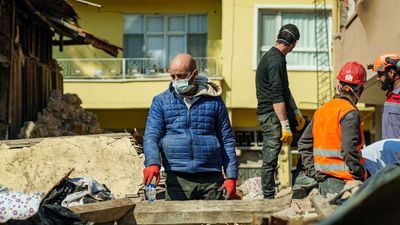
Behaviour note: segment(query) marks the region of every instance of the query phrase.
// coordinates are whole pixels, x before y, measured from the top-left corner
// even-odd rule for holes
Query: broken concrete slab
[[[74,167],[76,168],[70,177],[87,176],[96,180],[100,183],[105,184],[117,198],[123,197],[127,194],[138,193],[138,187],[142,182],[143,157],[138,155],[132,145],[128,138],[117,139],[106,137],[74,136],[76,137],[46,138],[33,146],[16,149],[8,148],[5,144],[1,145],[0,178],[1,183],[12,190],[28,193],[37,191],[44,192],[48,191],[57,180],[64,175],[65,172]]]

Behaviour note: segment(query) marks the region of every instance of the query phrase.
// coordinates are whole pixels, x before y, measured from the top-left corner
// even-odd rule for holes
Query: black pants
[[[189,173],[173,172],[168,172],[166,176],[166,201],[175,200],[223,200],[223,193],[219,189],[222,185],[224,183],[224,179],[221,173],[197,173],[193,174]]]
[[[260,115],[257,117],[263,134],[263,139],[262,154],[263,160],[261,178],[262,185],[264,198],[274,198],[275,194],[275,182],[274,175],[277,167],[278,157],[282,146],[281,137],[281,125],[279,120],[276,114],[273,112],[264,115]]]

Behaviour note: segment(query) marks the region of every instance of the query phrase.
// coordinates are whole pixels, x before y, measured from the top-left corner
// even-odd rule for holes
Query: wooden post
[[[291,169],[290,150],[290,146],[286,144],[285,143],[282,147],[282,148],[278,157],[278,163],[279,167],[278,168],[278,178],[280,182],[280,189],[286,188],[291,186]]]
[[[10,37],[12,21],[11,23],[11,14],[9,11],[7,6],[8,2],[1,1],[0,4],[1,24],[0,29],[0,43],[2,51],[5,55],[1,54],[2,61],[0,64],[0,139],[8,139],[9,131],[8,117],[9,109],[8,107],[9,103],[9,91],[11,68],[11,54],[6,54],[9,50],[10,41],[7,41],[12,37]]]

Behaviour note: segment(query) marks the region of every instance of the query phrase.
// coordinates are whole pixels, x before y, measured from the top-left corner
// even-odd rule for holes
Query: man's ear
[[[194,79],[196,79],[198,75],[198,70],[196,67],[194,71],[193,70],[193,75]]]

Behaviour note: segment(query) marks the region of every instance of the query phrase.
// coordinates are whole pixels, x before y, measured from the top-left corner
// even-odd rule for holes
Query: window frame
[[[259,59],[259,53],[261,50],[260,42],[261,44],[261,24],[262,14],[269,11],[273,13],[277,13],[277,17],[281,17],[281,12],[288,11],[309,12],[314,10],[315,6],[312,4],[255,4],[254,8],[253,19],[253,69],[256,70]],[[315,71],[317,66],[296,66],[288,65],[287,67],[288,71]],[[332,5],[327,3],[326,9],[330,11],[331,15],[330,19],[328,22],[330,27],[332,27]],[[277,34],[281,25],[281,19],[276,20],[276,34]],[[294,51],[308,51],[308,48],[302,48],[296,47]],[[331,59],[332,57],[332,46],[330,43],[329,48],[330,46],[329,53]],[[332,37],[328,38],[332,41]],[[332,60],[331,63],[331,68],[332,66]]]
[[[125,47],[127,45],[127,41],[126,37],[134,35],[143,35],[143,43],[145,51],[144,54],[148,51],[148,42],[147,40],[149,36],[163,36],[163,60],[165,65],[160,65],[168,68],[169,62],[168,55],[170,50],[168,45],[169,37],[174,36],[183,36],[184,42],[184,52],[187,52],[188,48],[188,35],[193,34],[199,34],[206,35],[206,40],[208,40],[209,32],[208,13],[164,13],[160,14],[146,13],[127,13],[123,15],[125,16],[138,15],[143,16],[143,33],[133,33],[135,34],[129,33],[123,33],[123,42]],[[206,30],[205,32],[199,32],[195,33],[189,32],[189,16],[205,16],[205,20]],[[149,17],[163,17],[163,32],[151,32],[147,31],[148,22],[147,21]],[[182,16],[184,20],[184,31],[169,31],[169,26],[168,22],[170,17],[180,17]],[[206,54],[206,58],[208,54],[208,46],[206,41],[205,49]],[[128,58],[127,57],[124,53],[124,58]],[[147,58],[146,56],[141,58]]]

